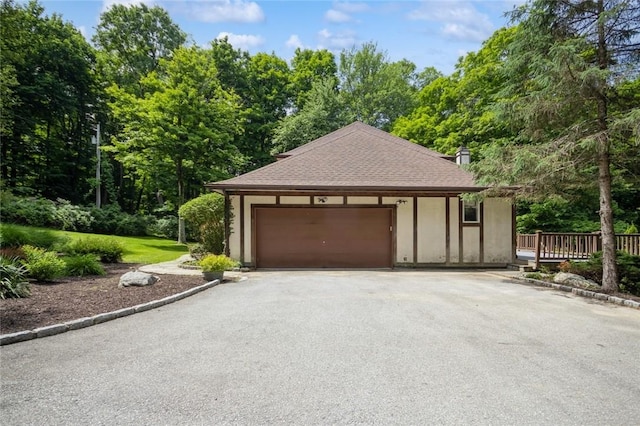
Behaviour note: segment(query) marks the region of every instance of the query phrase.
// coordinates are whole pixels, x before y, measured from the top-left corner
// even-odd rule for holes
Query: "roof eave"
[[[382,192],[386,191],[403,192],[454,192],[458,193],[473,192],[480,192],[489,188],[488,187],[474,186],[461,186],[457,187],[439,186],[340,186],[316,185],[244,185],[217,183],[210,183],[205,185],[208,188],[214,190],[243,192],[244,191],[263,191],[267,192],[290,191],[320,191],[343,192]]]

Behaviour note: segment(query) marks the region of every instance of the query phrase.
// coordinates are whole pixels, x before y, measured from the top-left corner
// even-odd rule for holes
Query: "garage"
[[[392,264],[392,238],[393,208],[380,206],[354,207],[330,207],[326,206],[304,207],[277,207],[255,207],[253,212],[255,229],[253,233],[255,237],[256,266],[260,268],[390,268]]]
[[[515,210],[509,190],[500,196],[486,197],[481,203],[466,203],[461,194],[481,192],[487,188],[476,183],[473,174],[460,165],[470,163],[470,152],[461,146],[455,156],[442,154],[360,122],[354,123],[276,156],[276,161],[257,169],[222,181],[209,183],[206,187],[225,196],[225,254],[249,268],[363,268],[488,266],[504,267],[515,259]]]

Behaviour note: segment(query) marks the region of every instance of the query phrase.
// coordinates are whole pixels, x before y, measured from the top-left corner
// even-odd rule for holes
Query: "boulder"
[[[554,277],[554,282],[560,284],[572,286],[584,289],[597,291],[601,289],[600,285],[593,281],[585,278],[579,275],[570,273],[562,272],[558,272]]]
[[[140,286],[146,286],[151,285],[158,281],[159,281],[159,277],[147,273],[136,271],[130,271],[121,276],[119,282],[119,287]]]

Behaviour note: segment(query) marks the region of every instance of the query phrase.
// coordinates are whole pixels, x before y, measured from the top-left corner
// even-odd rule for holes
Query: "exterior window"
[[[479,223],[479,206],[478,202],[469,202],[463,201],[463,223]]]

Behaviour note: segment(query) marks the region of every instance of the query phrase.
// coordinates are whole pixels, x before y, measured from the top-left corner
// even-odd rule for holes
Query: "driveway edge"
[[[509,278],[518,282],[524,282],[557,290],[567,292],[569,292],[582,297],[591,298],[606,302],[637,309],[640,309],[640,303],[630,299],[621,298],[616,296],[611,296],[604,293],[600,293],[573,287],[525,277],[516,277],[510,276]]]
[[[137,313],[146,311],[160,307],[183,299],[220,284],[220,280],[214,280],[204,284],[164,298],[125,308],[110,312],[98,314],[94,316],[71,320],[64,323],[51,325],[30,330],[0,335],[0,346],[2,346],[29,340],[55,335],[95,325]]]

